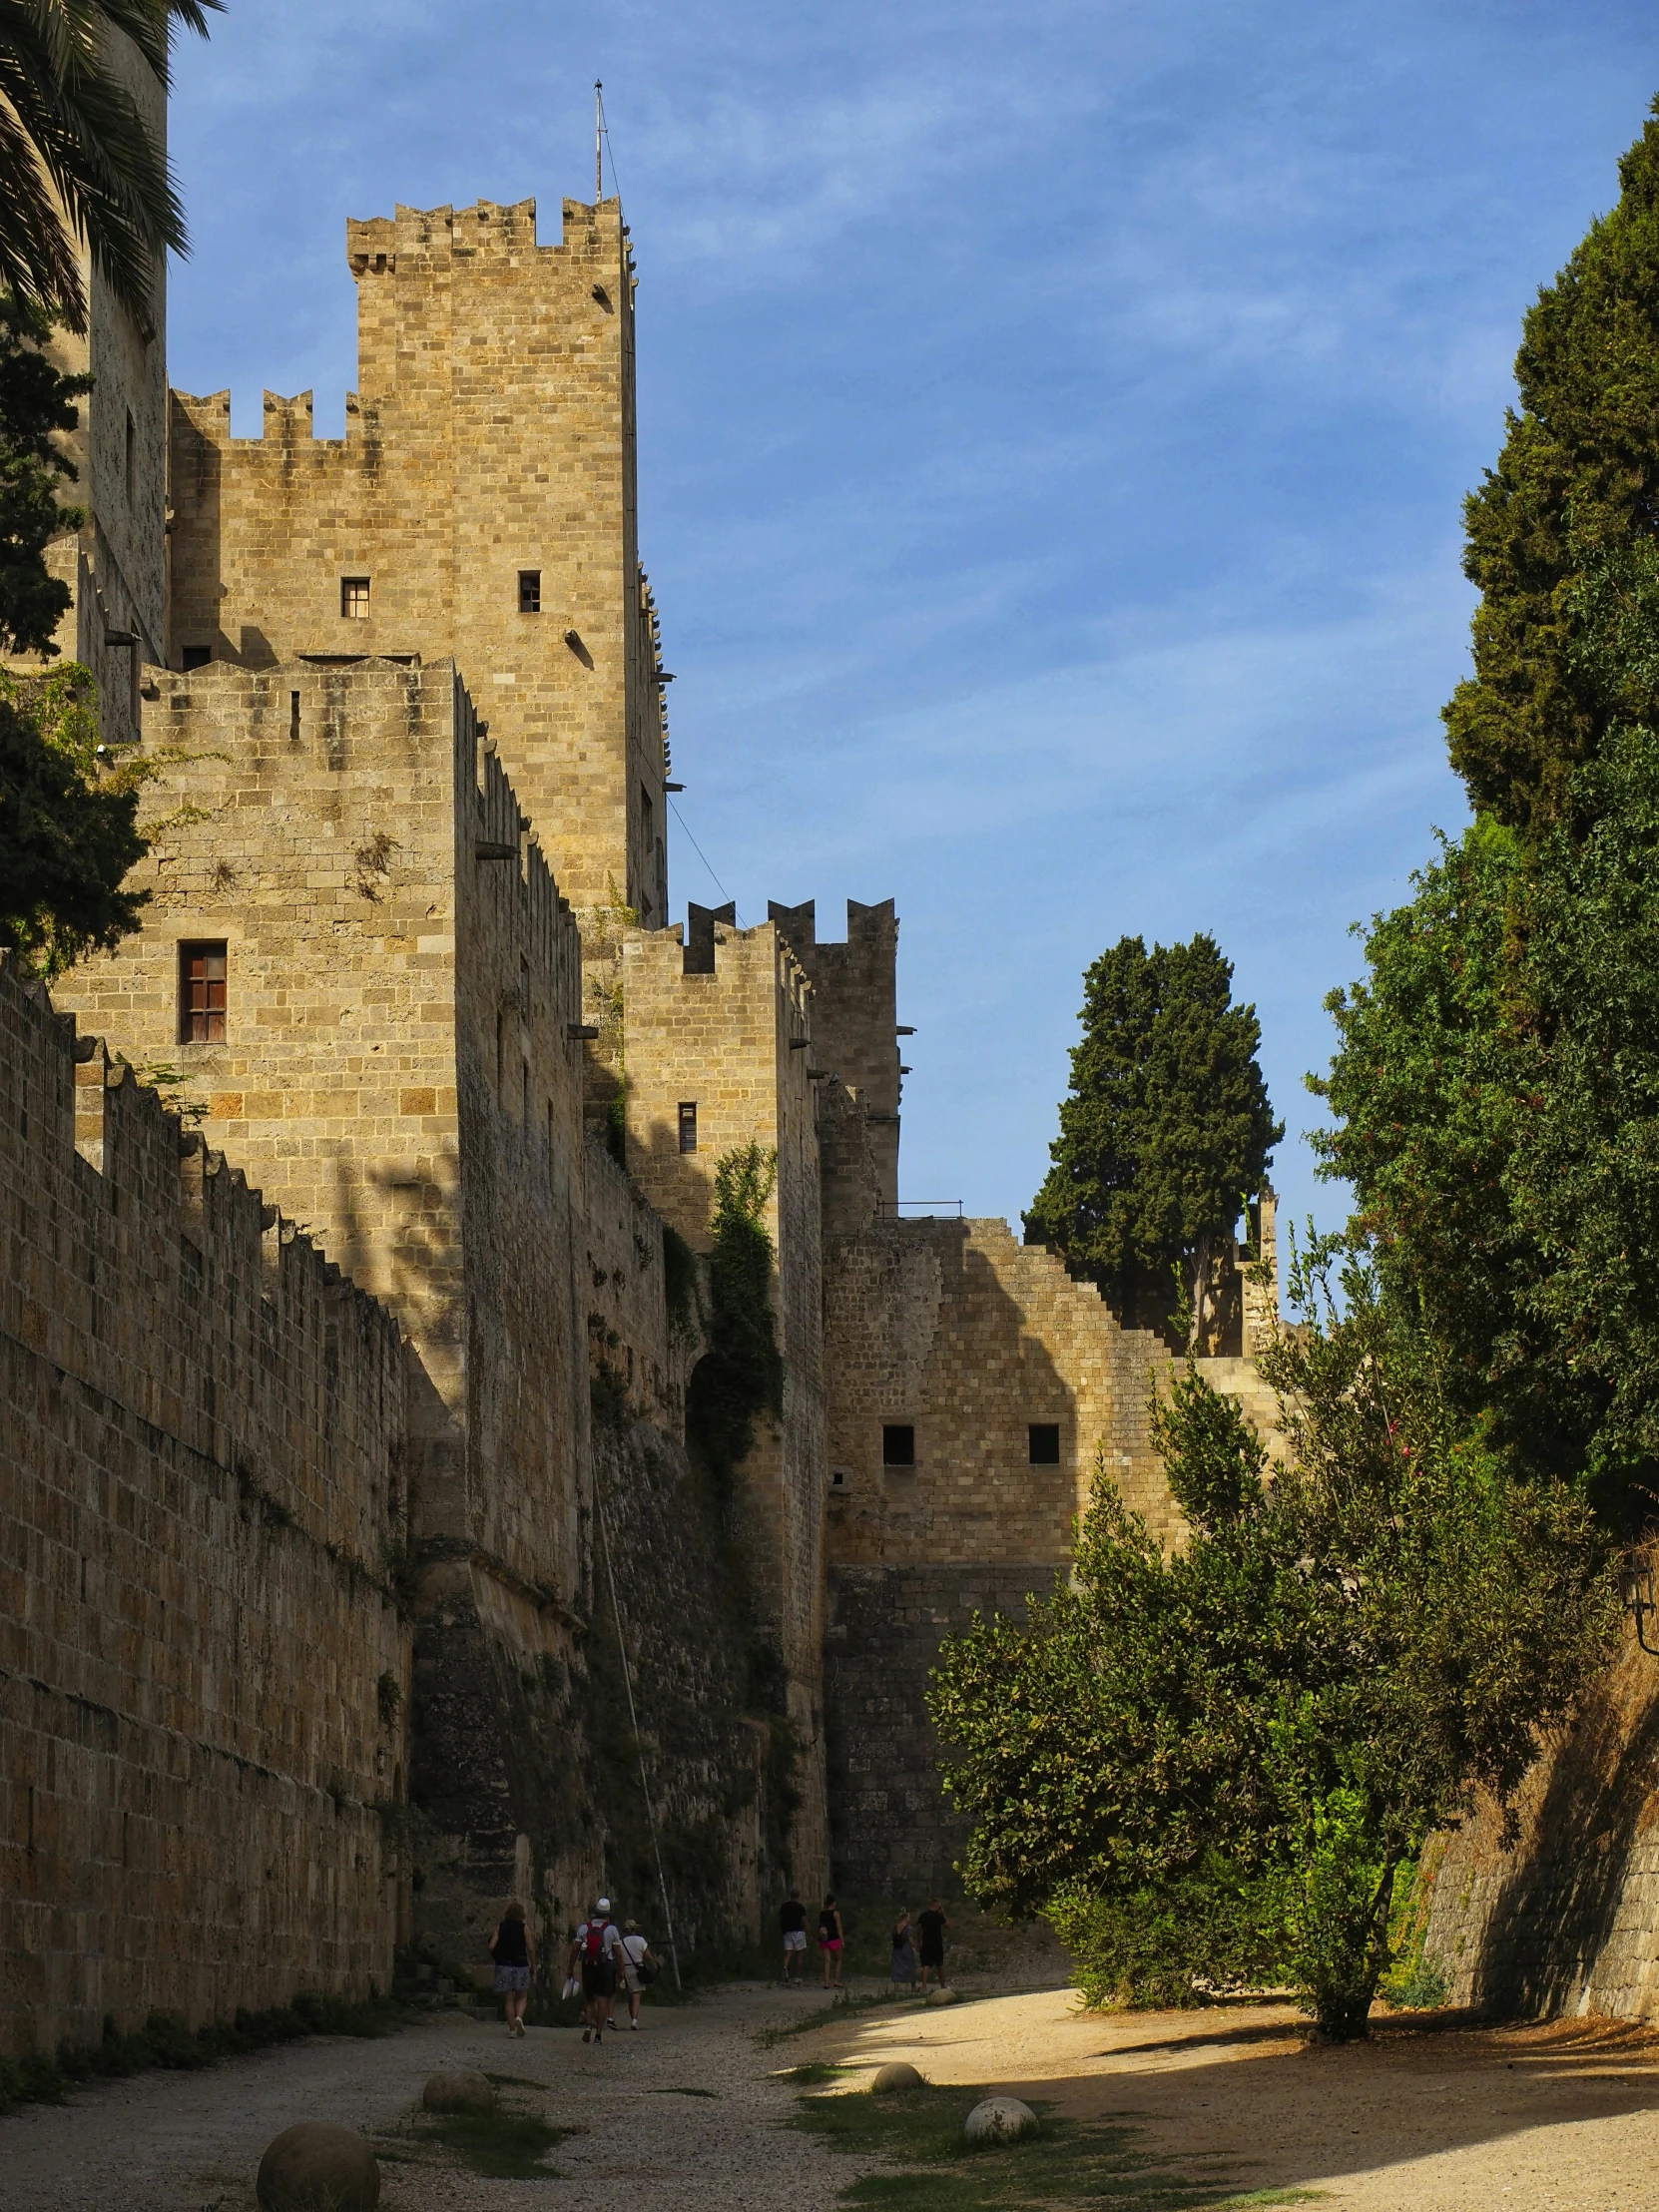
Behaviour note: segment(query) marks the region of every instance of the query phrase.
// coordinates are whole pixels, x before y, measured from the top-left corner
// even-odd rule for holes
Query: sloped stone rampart
[[[1620,1656],[1589,1692],[1574,1723],[1526,1778],[1517,1802],[1518,1835],[1506,1845],[1501,1812],[1487,1803],[1453,1835],[1436,1840],[1424,1862],[1427,1914],[1424,1953],[1447,1974],[1451,2002],[1501,2016],[1557,2017],[1584,2014],[1650,2019],[1659,2009],[1659,1660],[1641,1649],[1629,1627]]]
[[[16,2050],[97,2036],[106,2013],[128,2030],[158,2007],[190,2020],[287,2001],[298,1987],[356,1995],[387,1984],[405,1900],[390,1836],[403,1792],[410,1637],[397,1612],[388,1564],[402,1536],[396,1458],[404,1411],[404,1359],[396,1326],[133,1079],[0,963],[0,2047]]]

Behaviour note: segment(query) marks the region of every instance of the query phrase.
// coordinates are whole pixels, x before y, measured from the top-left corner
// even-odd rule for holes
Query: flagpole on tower
[[[603,127],[602,80],[595,81],[596,104],[596,207],[603,201]]]

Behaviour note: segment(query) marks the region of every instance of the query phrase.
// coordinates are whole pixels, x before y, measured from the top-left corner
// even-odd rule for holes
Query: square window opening
[[[227,944],[223,941],[181,943],[179,955],[180,995],[179,1041],[189,1043],[225,1041],[226,1034],[227,996]]]
[[[1029,1464],[1055,1467],[1061,1463],[1060,1430],[1058,1423],[1030,1423],[1028,1428],[1029,1448]]]
[[[340,586],[340,614],[343,619],[368,619],[370,610],[370,579],[366,577],[343,577]]]
[[[882,1424],[882,1464],[887,1467],[912,1468],[915,1464],[914,1429],[912,1424]]]
[[[525,614],[537,614],[541,613],[541,571],[526,570],[518,572],[518,612]]]
[[[187,645],[182,648],[181,661],[182,671],[188,673],[209,665],[212,659],[212,645]]]
[[[680,1102],[678,1109],[679,1150],[683,1154],[693,1154],[698,1150],[697,1102]]]

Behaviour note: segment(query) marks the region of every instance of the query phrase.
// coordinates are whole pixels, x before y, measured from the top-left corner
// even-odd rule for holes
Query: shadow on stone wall
[[[1621,1920],[1628,1921],[1638,1884],[1635,1861],[1654,1796],[1655,1763],[1659,1758],[1659,1667],[1630,1655],[1597,1684],[1549,1765],[1536,1797],[1523,1808],[1521,1836],[1512,1852],[1497,1859],[1493,1898],[1472,1967],[1469,1996],[1478,2007],[1498,2015],[1556,2015],[1576,2009],[1589,1993],[1591,2009],[1611,2009],[1610,1988],[1626,1977],[1615,1958]],[[1651,1952],[1649,1905],[1636,1934],[1644,1958]],[[1495,1830],[1496,1815],[1485,1814],[1481,1824]]]

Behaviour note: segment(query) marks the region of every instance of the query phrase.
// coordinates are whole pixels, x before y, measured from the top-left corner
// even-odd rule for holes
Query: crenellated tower
[[[229,393],[173,396],[171,490],[174,511],[168,662],[181,670],[224,659],[253,670],[296,659],[326,668],[374,657],[411,661],[454,658],[479,693],[481,714],[566,894],[583,917],[627,907],[648,927],[665,924],[667,732],[657,619],[637,548],[633,256],[619,201],[565,203],[559,244],[538,244],[535,202],[413,211],[347,224],[347,259],[358,288],[359,388],[348,395],[344,439],[313,436],[311,395],[266,395],[263,437],[232,437]]]

